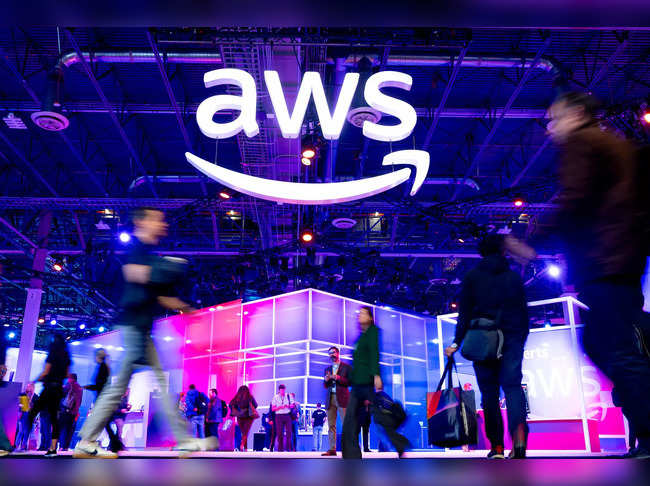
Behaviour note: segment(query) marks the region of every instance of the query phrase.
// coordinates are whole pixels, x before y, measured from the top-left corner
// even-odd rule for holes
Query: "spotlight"
[[[50,321],[50,325],[54,326],[55,325],[57,324],[57,320],[56,318],[52,318]]]
[[[126,232],[121,232],[119,235],[119,240],[123,243],[127,243],[131,240],[131,236]]]
[[[305,166],[310,166],[312,162],[311,163],[311,159],[303,156],[301,159],[301,163]]]
[[[552,278],[556,278],[560,277],[561,271],[560,267],[554,264],[552,264],[547,267],[548,269],[548,273]]]
[[[642,114],[642,119],[644,123],[649,124],[650,124],[650,111],[647,111]]]
[[[100,326],[98,329],[99,332],[101,333],[105,332],[105,328],[104,326]]]
[[[306,230],[302,233],[301,238],[301,240],[305,243],[309,243],[313,241],[314,237],[313,233],[311,231],[307,230]]]
[[[224,191],[223,191],[219,193],[219,197],[222,199],[231,199],[232,196],[228,193]]]
[[[302,157],[304,158],[311,159],[315,157],[316,153],[315,149],[312,146],[308,145],[309,146],[304,146],[302,152]]]
[[[57,272],[61,272],[63,269],[63,264],[59,262],[55,262],[52,266],[52,269]]]
[[[461,238],[458,238],[458,242],[462,244],[465,243],[465,240]]]
[[[15,334],[14,332],[10,332],[9,334],[8,332],[8,338],[11,339],[15,338]]]
[[[457,305],[455,302],[451,304],[451,308],[454,309],[458,308],[457,307]]]
[[[524,200],[520,198],[516,198],[513,202],[513,205],[516,207],[522,207],[524,204]]]
[[[41,317],[41,318],[38,319],[38,323],[41,324],[43,324],[45,321],[45,319]]]
[[[83,324],[81,324],[78,326],[80,330],[84,330],[86,327],[86,325],[82,323]]]

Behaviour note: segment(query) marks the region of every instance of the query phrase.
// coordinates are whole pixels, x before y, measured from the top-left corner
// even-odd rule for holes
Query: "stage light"
[[[81,344],[80,341],[76,341],[69,343],[73,346],[79,346]]]
[[[77,327],[81,330],[84,330],[86,327],[86,325],[82,323],[83,324],[81,324]]]
[[[313,241],[314,237],[312,233],[309,231],[304,231],[301,236],[301,240],[305,243],[309,243]]]
[[[557,278],[561,275],[561,271],[560,267],[554,264],[552,264],[548,266],[548,274],[553,278]]]
[[[306,157],[302,157],[301,159],[301,163],[305,166],[310,166],[311,164],[311,159]]]
[[[642,119],[646,124],[650,124],[650,111],[647,111],[642,114]]]
[[[232,196],[228,193],[224,191],[223,191],[219,193],[219,197],[222,199],[230,199]]]
[[[98,329],[99,332],[101,333],[105,332],[105,328],[104,326],[100,326]]]
[[[131,236],[126,232],[121,232],[119,235],[119,240],[123,243],[127,243],[131,240]]]
[[[169,336],[166,336],[162,339],[166,342],[169,342],[173,340],[173,338]]]
[[[189,339],[188,339],[184,342],[187,344],[191,344],[192,341]]]
[[[451,308],[454,309],[458,308],[457,307],[457,305],[455,302],[451,304]]]
[[[5,327],[10,327],[10,324],[6,323],[2,325]]]
[[[303,146],[302,157],[304,158],[311,159],[315,157],[316,153],[315,149],[313,147],[309,146],[305,146],[304,148]]]
[[[52,266],[52,269],[57,272],[61,272],[63,269],[63,264],[59,262],[55,262]]]
[[[458,238],[458,242],[462,244],[465,243],[465,240],[461,238]]]
[[[520,198],[516,198],[513,202],[513,203],[515,207],[522,207],[524,204],[524,200]]]
[[[54,326],[55,325],[57,324],[57,320],[56,318],[52,318],[50,321],[50,325]]]
[[[8,338],[11,339],[15,338],[15,334],[14,332],[10,332],[9,334],[8,332]]]
[[[41,324],[43,324],[45,321],[45,319],[41,317],[41,318],[38,319],[38,323]]]

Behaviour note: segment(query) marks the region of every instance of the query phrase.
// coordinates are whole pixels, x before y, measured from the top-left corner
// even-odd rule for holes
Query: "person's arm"
[[[374,383],[375,389],[379,390],[383,389],[383,384],[381,378],[380,372],[379,357],[379,330],[375,325],[373,331],[370,336],[371,338],[369,346],[369,361],[370,371],[374,378]]]
[[[51,371],[52,366],[51,363],[47,362],[46,361],[45,366],[43,371],[36,380],[37,381],[43,381],[44,379]]]
[[[454,340],[452,344],[445,349],[445,355],[449,357],[455,353],[459,348],[469,328],[469,323],[473,306],[473,300],[471,288],[472,276],[470,272],[465,278],[461,286],[458,308],[458,316]]]
[[[159,304],[163,307],[172,310],[179,311],[183,313],[189,313],[194,311],[194,308],[177,297],[159,296],[157,299]]]
[[[350,366],[344,363],[341,363],[339,370],[338,379],[337,383],[341,386],[346,387],[350,386],[350,382],[349,375]]]
[[[151,274],[151,267],[147,265],[137,264],[132,263],[128,263],[124,265],[123,264],[122,269],[124,280],[131,283],[146,284],[149,282]]]
[[[252,397],[252,403],[254,408],[258,408],[258,404],[255,399],[256,398]]]
[[[276,400],[275,397],[274,397],[271,403],[271,407],[273,412],[276,412],[280,410],[285,407],[282,405],[278,405]]]

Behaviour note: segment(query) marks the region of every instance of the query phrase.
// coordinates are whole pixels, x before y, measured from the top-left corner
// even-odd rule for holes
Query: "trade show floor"
[[[323,457],[320,452],[272,452],[250,451],[244,452],[226,451],[194,452],[188,457],[207,459],[265,459],[279,460],[286,459],[317,459],[332,460],[337,458],[331,457]],[[447,452],[437,451],[411,451],[404,454],[403,459],[478,459],[485,458],[488,451],[451,451]],[[543,459],[558,459],[597,458],[618,457],[609,453],[593,453],[569,451],[530,451],[527,456],[532,459],[536,458]],[[177,458],[181,455],[177,451],[148,449],[146,450],[131,450],[120,452],[120,458]],[[363,459],[397,459],[397,454],[393,452],[371,452],[363,454]],[[43,456],[46,452],[34,451],[11,454],[12,458],[38,458]],[[66,458],[72,458],[72,451],[59,452],[57,457],[47,459]],[[341,459],[340,451],[337,457]]]

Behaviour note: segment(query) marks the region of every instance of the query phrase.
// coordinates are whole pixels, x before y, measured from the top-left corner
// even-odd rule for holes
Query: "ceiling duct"
[[[66,129],[69,125],[69,119],[61,113],[64,81],[63,69],[58,64],[48,73],[46,83],[46,93],[42,103],[41,110],[31,114],[31,118],[36,125],[41,128],[48,131],[61,131]]]

